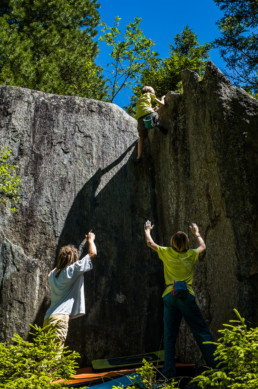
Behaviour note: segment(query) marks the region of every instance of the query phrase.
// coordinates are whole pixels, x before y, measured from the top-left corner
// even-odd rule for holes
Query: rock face
[[[0,225],[0,341],[8,339],[16,332],[26,337],[31,322],[41,325],[49,300],[46,281],[48,272],[54,266],[57,251],[64,244],[72,243],[78,246],[87,231],[95,231],[98,253],[93,270],[85,275],[87,315],[71,322],[67,344],[81,353],[83,366],[95,358],[133,354],[162,348],[162,308],[163,272],[161,263],[144,243],[143,224],[146,219],[152,220],[156,226],[153,236],[161,245],[168,245],[171,234],[178,230],[188,231],[190,221],[197,223],[207,245],[206,253],[196,266],[194,288],[201,308],[214,336],[223,323],[232,318],[235,307],[255,325],[258,321],[258,313],[256,300],[258,280],[258,235],[256,194],[258,189],[257,176],[258,123],[257,102],[242,90],[234,87],[212,63],[208,63],[204,79],[199,81],[198,75],[187,70],[183,72],[184,95],[169,92],[166,97],[166,106],[160,109],[161,118],[169,132],[165,136],[155,128],[149,131],[149,141],[145,143],[143,164],[134,166],[132,159],[136,152],[137,129],[136,121],[115,105],[87,99],[59,96],[13,87],[0,87],[0,143],[13,149],[14,163],[19,164],[22,181],[22,200],[17,214],[13,215],[2,205]],[[181,360],[200,362],[200,354],[187,328],[183,324],[178,343],[178,355]],[[192,247],[196,247],[196,242],[191,238]]]
[[[171,232],[182,228],[187,233],[189,221],[195,221],[200,227],[200,231],[207,245],[207,249],[203,261],[199,261],[195,271],[194,288],[202,310],[214,336],[223,323],[234,317],[232,310],[236,308],[256,326],[258,322],[257,286],[258,282],[258,230],[257,219],[258,213],[256,195],[258,188],[257,172],[258,164],[258,102],[241,89],[233,87],[225,76],[209,61],[203,81],[199,81],[198,74],[185,70],[182,75],[184,92],[182,96],[171,92],[166,96],[167,104],[161,112],[164,123],[170,130],[167,138],[157,137],[153,130],[151,141],[151,154],[155,170],[159,232],[163,244],[168,245]],[[179,343],[179,354],[186,360],[192,359],[192,339],[183,326]]]
[[[93,359],[107,355],[118,355],[156,349],[160,343],[162,330],[161,306],[162,271],[157,260],[146,246],[143,237],[143,224],[148,217],[155,219],[155,189],[151,171],[148,167],[143,176],[131,162],[137,139],[136,121],[115,105],[84,99],[49,95],[34,91],[10,87],[1,87],[0,93],[1,111],[1,143],[13,149],[15,163],[19,165],[22,179],[22,200],[17,214],[13,215],[2,207],[1,227],[1,263],[0,272],[1,294],[0,327],[1,340],[9,339],[15,331],[26,337],[31,321],[41,325],[49,300],[47,293],[47,273],[54,267],[57,249],[64,244],[73,243],[78,247],[84,236],[91,229],[95,232],[98,256],[94,261],[94,269],[85,275],[87,316],[71,321],[68,345],[81,352],[83,365]]]

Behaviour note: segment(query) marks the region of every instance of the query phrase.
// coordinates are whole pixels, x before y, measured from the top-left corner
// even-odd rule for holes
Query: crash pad
[[[81,368],[76,371],[76,374],[67,380],[61,379],[54,382],[58,383],[62,383],[66,385],[65,386],[74,388],[79,387],[87,386],[88,387],[95,385],[126,375],[131,374],[135,372],[137,367],[135,368],[120,369],[104,371],[94,371],[92,367],[87,367],[85,368]],[[193,376],[193,370],[196,365],[193,364],[176,363],[176,366],[178,375],[182,375]],[[159,365],[155,367],[161,371],[163,366]]]
[[[82,368],[77,370],[75,375],[70,378],[66,380],[61,379],[54,382],[59,383],[64,382],[67,386],[74,387],[79,386],[79,384],[93,384],[98,381],[103,382],[109,380],[129,374],[135,373],[135,369],[131,368],[132,369],[122,369],[110,371],[100,372],[94,372],[93,368],[91,367],[85,367],[87,368]]]
[[[100,359],[94,360],[90,363],[92,363],[92,367],[96,370],[111,369],[115,367],[131,366],[140,365],[142,364],[142,360],[144,359],[149,362],[155,363],[159,363],[164,361],[164,350],[148,353],[129,356],[113,358],[105,359]]]
[[[142,380],[141,379],[140,375],[136,373],[131,373],[133,374],[125,375],[120,377],[100,384],[94,385],[94,389],[111,389],[114,387],[127,387],[132,385],[136,383],[137,381],[138,383]],[[89,386],[86,386],[81,389],[88,389]]]

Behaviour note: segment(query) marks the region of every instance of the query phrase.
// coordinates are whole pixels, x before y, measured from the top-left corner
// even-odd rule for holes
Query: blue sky
[[[199,43],[202,44],[206,42],[210,42],[220,34],[216,23],[223,15],[213,0],[199,0],[195,1],[191,0],[169,0],[157,1],[151,0],[147,1],[139,0],[131,0],[127,1],[119,0],[99,0],[101,7],[99,11],[101,17],[109,27],[113,25],[114,19],[117,15],[122,18],[120,26],[125,26],[133,20],[137,16],[142,18],[141,27],[145,36],[152,39],[157,44],[154,48],[160,55],[161,59],[168,56],[169,44],[173,43],[173,37],[177,34],[182,32],[183,28],[187,25],[198,35]],[[97,63],[104,68],[109,59],[108,50],[104,43],[100,43],[100,49],[101,53],[97,59]],[[122,107],[129,103],[130,92],[123,90],[114,102]],[[212,50],[210,54],[210,59],[223,71],[224,67],[224,63],[219,54],[218,50]]]

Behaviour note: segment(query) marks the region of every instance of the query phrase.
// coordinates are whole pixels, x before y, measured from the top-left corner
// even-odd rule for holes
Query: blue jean
[[[194,296],[187,292],[186,297],[182,299],[173,295],[172,291],[164,297],[164,340],[165,362],[163,370],[163,374],[168,378],[176,377],[175,356],[175,346],[180,324],[183,316],[190,328],[197,343],[208,366],[215,368],[216,366],[213,355],[216,348],[215,345],[202,344],[206,341],[214,341],[200,310],[196,303]]]

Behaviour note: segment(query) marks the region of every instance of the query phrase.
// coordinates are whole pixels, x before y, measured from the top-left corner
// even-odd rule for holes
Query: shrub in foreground
[[[218,364],[216,369],[208,370],[193,379],[192,382],[196,382],[201,389],[219,388],[220,389],[258,389],[258,328],[253,328],[249,329],[245,323],[245,319],[240,315],[238,311],[234,309],[237,319],[229,322],[233,324],[223,324],[225,328],[219,331],[222,336],[214,343],[217,347],[215,354]]]
[[[42,328],[36,325],[31,325],[32,329],[30,333],[32,336],[32,341],[27,341],[17,334],[12,337],[13,344],[0,343],[0,388],[11,389],[53,389],[62,387],[62,384],[55,383],[54,381],[63,378],[68,378],[75,374],[75,370],[78,366],[76,360],[80,355],[76,352],[71,352],[66,346],[60,353],[60,344],[55,342],[55,330],[48,327]]]

